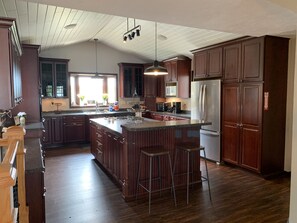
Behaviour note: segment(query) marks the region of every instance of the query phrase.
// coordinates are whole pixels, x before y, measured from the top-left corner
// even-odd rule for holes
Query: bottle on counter
[[[119,105],[118,101],[115,101],[113,108],[116,112],[117,111],[119,110]]]

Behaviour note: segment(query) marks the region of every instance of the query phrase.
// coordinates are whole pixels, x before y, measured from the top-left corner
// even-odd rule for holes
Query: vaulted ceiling
[[[19,31],[22,42],[41,45],[42,50],[87,41],[92,41],[96,38],[102,43],[122,51],[133,53],[144,59],[153,60],[155,55],[155,21],[158,21],[157,56],[160,61],[177,55],[191,56],[190,50],[236,38],[246,35],[259,36],[268,34],[273,35],[287,35],[296,29],[297,19],[297,5],[294,9],[294,1],[284,0],[285,1],[271,0],[190,0],[179,1],[165,0],[160,1],[128,0],[124,1],[118,0],[107,0],[103,1],[93,0],[33,0],[29,1],[9,0],[0,0],[0,16],[16,18]],[[123,44],[123,34],[137,25],[141,25],[141,35]],[[64,27],[70,24],[77,24],[73,29],[65,29]]]

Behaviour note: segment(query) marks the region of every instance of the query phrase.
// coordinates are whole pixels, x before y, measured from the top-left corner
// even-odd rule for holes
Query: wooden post
[[[3,138],[8,140],[9,143],[13,141],[18,141],[18,145],[16,155],[17,170],[18,180],[18,193],[19,213],[19,222],[22,223],[28,223],[29,221],[29,209],[26,205],[26,197],[25,176],[25,158],[24,139],[25,131],[22,127],[18,126],[15,126],[8,128],[6,132],[3,134]]]

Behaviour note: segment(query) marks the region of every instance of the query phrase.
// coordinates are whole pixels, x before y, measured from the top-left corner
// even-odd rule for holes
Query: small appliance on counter
[[[171,106],[171,102],[159,102],[157,103],[156,104],[156,111],[159,112],[164,112],[168,111],[168,110]]]
[[[181,102],[173,102],[173,107],[172,105],[173,109],[174,107],[173,112],[177,113],[181,113]]]

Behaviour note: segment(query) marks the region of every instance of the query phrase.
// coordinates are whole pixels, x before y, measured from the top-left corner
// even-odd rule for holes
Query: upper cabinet
[[[144,68],[143,64],[120,63],[119,64],[120,91],[119,93],[121,97],[134,97],[143,96],[144,93],[143,88],[143,76]]]
[[[263,81],[263,74],[264,52],[264,38],[256,38],[225,46],[223,49],[224,60],[223,61],[223,82],[236,82]]]
[[[194,54],[193,61],[194,59],[193,68],[194,72],[193,75],[193,79],[201,79],[210,78],[221,77],[222,75],[222,47],[219,47],[215,48],[202,50],[204,49],[202,49],[198,51],[192,51]]]
[[[165,75],[165,84],[171,82],[177,82],[177,97],[182,98],[189,98],[190,94],[190,90],[191,70],[191,59],[190,59],[186,57],[176,57],[164,61],[164,65],[167,69],[169,75]]]
[[[165,61],[164,64],[164,65],[168,72],[168,75],[165,75],[165,82],[176,82],[178,79],[177,74],[178,76],[178,62],[175,58],[174,60]]]
[[[224,81],[237,82],[241,77],[241,44],[238,43],[236,44],[229,45],[223,48],[223,65],[224,73],[223,77]]]
[[[6,110],[10,109],[14,107],[22,101],[22,84],[21,80],[20,59],[22,52],[18,33],[16,28],[16,24],[14,19],[6,18],[0,18],[0,50],[1,48],[0,59],[0,110]]]
[[[41,114],[40,93],[40,89],[39,66],[39,45],[22,44],[23,53],[21,57],[21,63],[22,85],[22,94],[23,102],[19,105],[13,109],[13,115],[17,115],[17,113],[22,111],[26,113],[26,123],[40,122],[41,118]]]
[[[68,95],[68,64],[69,60],[63,59],[62,59],[40,58],[41,83],[42,97],[67,97]]]

